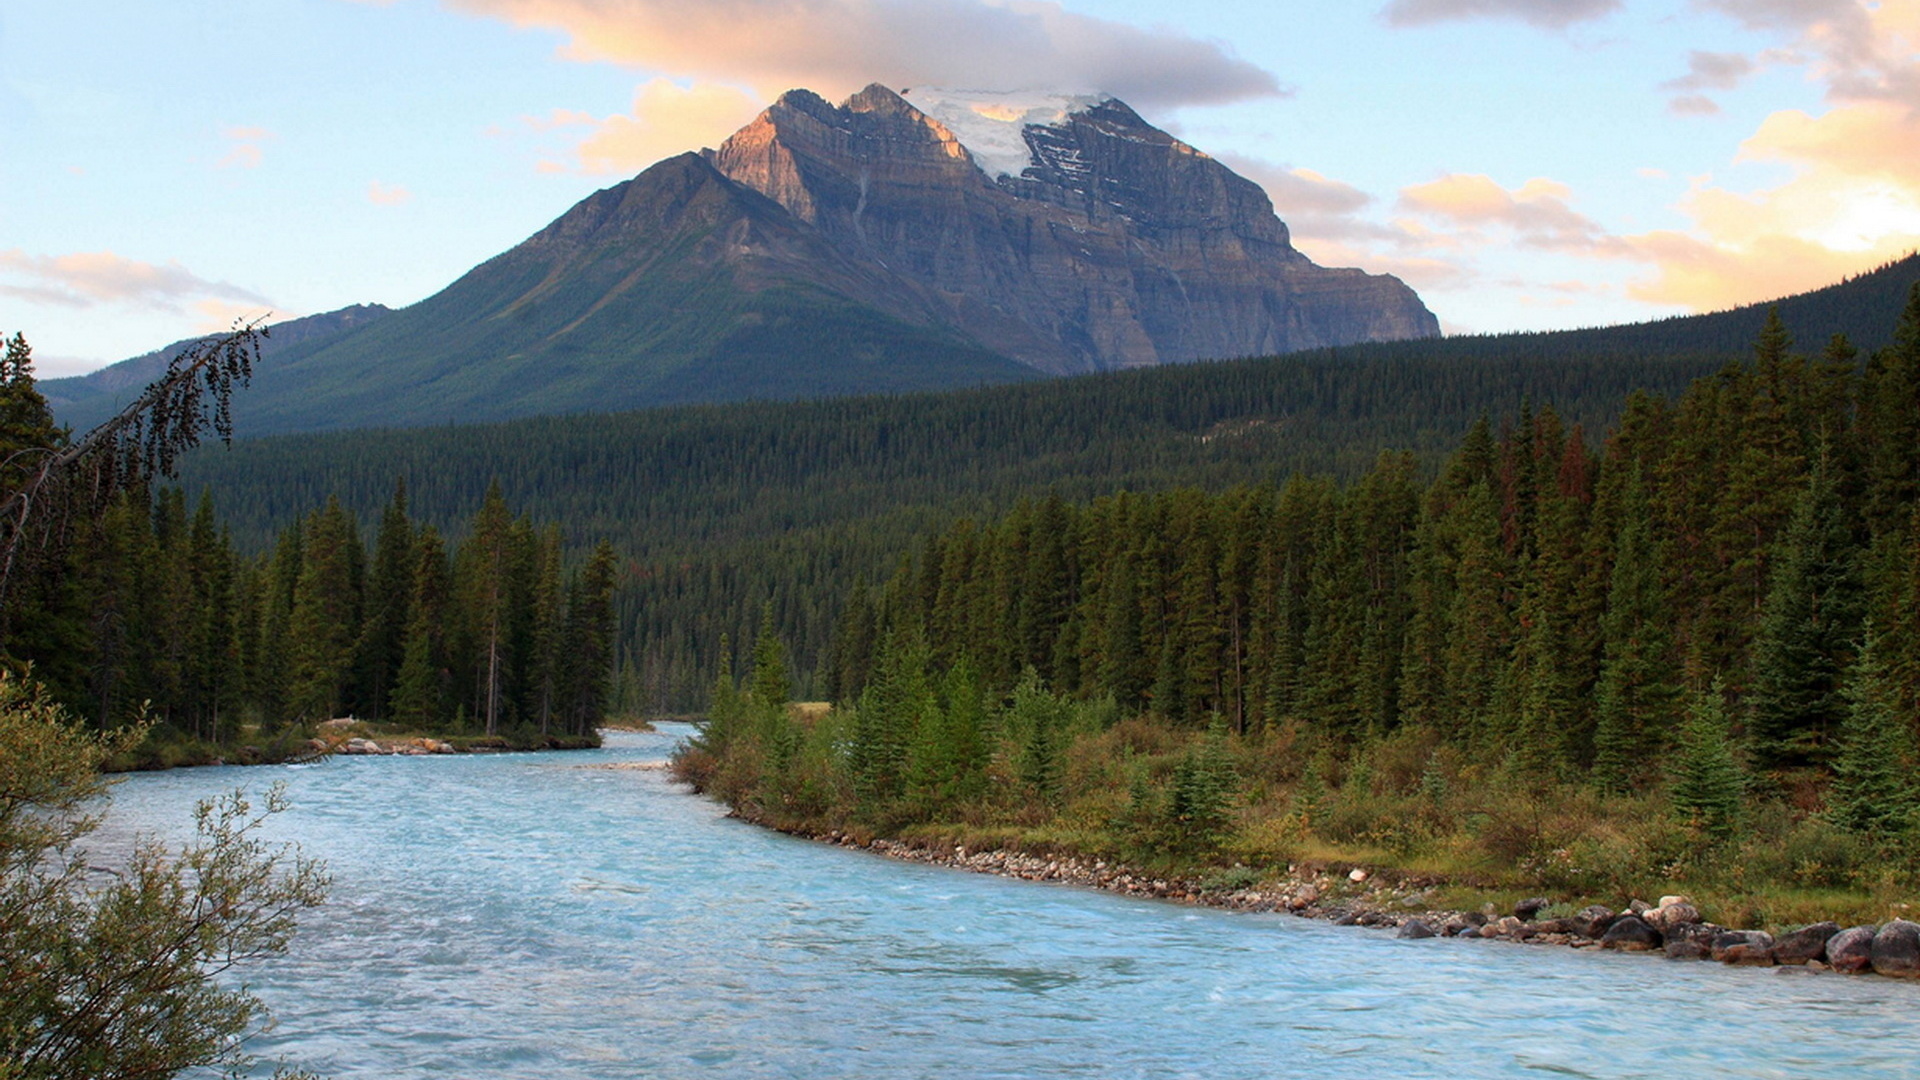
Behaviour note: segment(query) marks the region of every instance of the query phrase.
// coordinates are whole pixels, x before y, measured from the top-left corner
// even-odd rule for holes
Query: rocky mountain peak
[[[1073,372],[1437,334],[1437,321],[1396,278],[1319,268],[1298,252],[1262,190],[1202,152],[1152,126],[1121,100],[1102,94],[1013,93],[915,88],[901,93],[874,83],[837,106],[806,90],[790,91],[708,157],[719,173],[770,198],[822,232],[839,250],[906,278],[946,307],[946,321],[1005,354],[1048,372]]]

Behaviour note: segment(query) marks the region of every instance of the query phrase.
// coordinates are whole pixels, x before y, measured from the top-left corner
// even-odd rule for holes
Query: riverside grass
[[[1066,703],[1057,794],[1042,798],[1020,775],[1024,744],[1017,716],[1001,715],[983,756],[982,784],[963,800],[937,803],[925,789],[880,806],[861,803],[844,752],[858,717],[853,709],[796,711],[777,720],[762,714],[733,733],[709,731],[680,751],[676,774],[754,822],[805,835],[844,834],[864,843],[886,838],[918,846],[1010,851],[1113,861],[1153,876],[1197,882],[1274,883],[1363,867],[1374,878],[1420,885],[1433,909],[1506,911],[1520,897],[1540,895],[1575,909],[1594,902],[1616,908],[1674,893],[1692,897],[1706,919],[1723,925],[1779,931],[1829,919],[1846,926],[1912,917],[1920,908],[1920,838],[1911,832],[1873,842],[1796,809],[1790,798],[1749,798],[1737,828],[1725,835],[1675,809],[1669,784],[1638,794],[1613,794],[1588,784],[1531,777],[1512,757],[1475,759],[1418,730],[1405,729],[1338,754],[1313,746],[1297,728],[1257,737],[1174,729],[1139,715],[1112,722],[1106,709]],[[1211,739],[1223,744],[1233,771],[1226,815],[1217,831],[1199,835],[1168,813],[1174,774]]]

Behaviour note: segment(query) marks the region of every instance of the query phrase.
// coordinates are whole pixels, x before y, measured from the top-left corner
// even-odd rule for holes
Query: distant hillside
[[[1463,336],[1422,343],[1416,348],[1364,346],[1363,355],[1478,356],[1640,356],[1695,353],[1747,356],[1771,308],[1777,306],[1783,321],[1793,332],[1796,350],[1810,355],[1819,352],[1833,335],[1844,332],[1855,346],[1867,352],[1888,345],[1911,287],[1920,280],[1920,255],[1911,255],[1875,270],[1811,292],[1708,314],[1672,317],[1643,323],[1564,331]]]
[[[113,415],[149,384],[163,374],[172,359],[187,348],[208,338],[189,338],[81,376],[41,380],[38,385],[61,422],[83,432]],[[262,368],[285,363],[366,326],[389,314],[391,309],[379,304],[360,304],[324,313],[270,324],[262,350]]]
[[[1635,388],[1666,397],[1751,349],[1730,330],[1764,313],[1745,311],[1662,322],[1644,349],[1604,350],[1605,330],[1361,346],[1298,356],[1156,368],[961,392],[679,408],[604,415],[537,418],[490,425],[279,436],[200,450],[186,465],[187,486],[215,490],[241,544],[259,550],[288,519],[336,493],[369,524],[402,476],[418,516],[458,535],[491,479],[537,519],[563,521],[576,548],[607,538],[629,559],[630,585],[623,602],[623,648],[658,700],[684,702],[707,684],[719,634],[748,638],[769,599],[805,677],[853,579],[881,577],[920,538],[960,516],[998,514],[1019,498],[1052,492],[1069,498],[1188,485],[1211,489],[1274,479],[1295,471],[1357,476],[1384,449],[1407,449],[1431,465],[1478,416],[1505,420],[1524,406],[1551,407],[1598,439]],[[1788,306],[1869,342],[1886,340],[1903,304],[1892,282],[1920,270],[1913,259]],[[1885,305],[1848,307],[1851,290],[1877,290]],[[1848,309],[1861,311],[1857,325],[1819,319]],[[1675,339],[1712,346],[1689,352],[1660,347]],[[1791,316],[1788,325],[1802,342],[1813,337]]]

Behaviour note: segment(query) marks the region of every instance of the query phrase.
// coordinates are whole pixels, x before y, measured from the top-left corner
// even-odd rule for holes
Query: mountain
[[[40,380],[38,387],[62,422],[82,432],[112,416],[150,383],[161,376],[175,356],[210,337],[198,337],[178,341],[156,350],[80,376]],[[261,352],[262,367],[283,362],[315,350],[390,313],[391,309],[377,303],[354,305],[329,312],[269,324]]]
[[[532,238],[471,270],[437,294],[314,349],[288,350],[258,372],[238,421],[245,432],[439,424],[689,403],[926,390],[1015,382],[1055,375],[1437,334],[1437,322],[1411,290],[1394,278],[1318,267],[1296,251],[1261,188],[1150,125],[1114,98],[984,100],[981,95],[927,95],[928,108],[950,116],[982,148],[979,157],[942,122],[896,93],[874,85],[837,107],[804,90],[791,91],[716,150],[674,157],[579,203]]]
[[[1036,98],[928,91],[915,102],[876,84],[836,107],[808,91],[791,91],[707,157],[728,177],[769,197],[829,238],[836,248],[931,288],[948,301],[947,319],[995,349],[1042,371],[1065,374],[1201,359],[1271,354],[1364,341],[1437,336],[1437,322],[1408,287],[1391,277],[1318,267],[1297,251],[1262,188],[1152,126],[1116,98]],[[990,150],[975,154],[942,116]]]

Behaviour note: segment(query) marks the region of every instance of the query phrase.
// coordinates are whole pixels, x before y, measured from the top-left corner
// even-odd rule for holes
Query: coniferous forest
[[[559,528],[514,515],[494,485],[456,544],[410,517],[404,485],[393,492],[369,538],[336,498],[286,523],[264,552],[241,554],[209,493],[190,506],[183,489],[140,484],[114,494],[101,512],[69,521],[45,560],[12,566],[0,615],[0,658],[44,685],[51,699],[101,732],[148,721],[151,735],[124,764],[162,765],[226,757],[277,758],[296,752],[318,722],[346,715],[423,733],[487,737],[502,745],[580,745],[595,742],[611,690],[617,560],[604,542],[569,566]],[[70,437],[54,427],[33,384],[30,348],[17,335],[8,346],[0,389],[0,457],[20,462],[22,448],[59,447]]]
[[[1473,426],[1429,480],[1413,454],[1389,451],[1349,483],[1308,475],[1232,488],[1024,499],[1006,514],[960,520],[931,538],[884,583],[851,594],[823,667],[831,714],[788,711],[783,658],[763,640],[744,684],[723,673],[705,737],[681,759],[683,774],[765,821],[803,829],[843,828],[1029,844],[1129,858],[1273,863],[1335,853],[1507,884],[1653,895],[1669,882],[1762,907],[1750,916],[1777,922],[1848,895],[1912,889],[1920,871],[1920,287],[1914,288],[1892,344],[1864,358],[1840,335],[1804,356],[1776,317],[1761,331],[1750,358],[1698,380],[1674,399],[1636,393],[1606,433],[1591,433],[1545,404]]]

